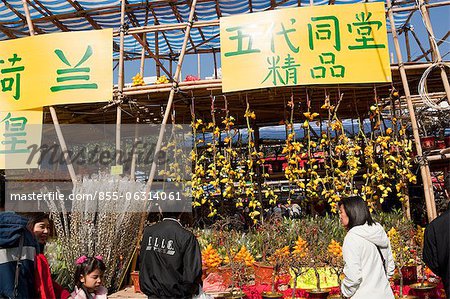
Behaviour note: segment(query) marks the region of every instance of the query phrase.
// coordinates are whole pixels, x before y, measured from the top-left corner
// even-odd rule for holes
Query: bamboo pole
[[[155,55],[158,59],[159,61],[159,45],[158,32],[155,32]],[[156,63],[156,76],[159,78],[161,75],[161,69],[158,63]]]
[[[116,124],[116,165],[120,165],[120,156],[121,144],[120,140],[121,136],[121,121],[122,111],[120,105],[123,97],[124,79],[124,45],[125,25],[124,21],[125,17],[126,0],[121,0],[121,4],[120,35],[120,41],[119,45],[120,49],[119,56],[118,81],[119,102],[117,103]]]
[[[398,36],[396,30],[392,30],[392,34],[396,53],[398,61],[400,73],[410,116],[414,139],[415,144],[418,156],[422,158],[422,150],[414,108],[412,103],[410,91],[405,69],[403,63]],[[428,220],[431,221],[436,217],[436,209],[434,199],[434,194],[432,189],[432,185],[429,167],[427,163],[420,163],[420,167],[424,188],[424,192],[427,210]],[[393,27],[394,22],[394,18],[392,10],[391,0],[387,0],[388,13],[389,21]]]
[[[132,147],[133,152],[132,153],[132,159],[130,169],[130,176],[131,180],[135,180],[136,161],[137,157],[136,147],[138,146],[139,140],[139,118],[136,119],[135,130],[134,143]]]
[[[430,43],[435,62],[439,64],[443,63],[439,48],[436,43],[434,34],[431,22],[429,16],[428,11],[424,2],[424,0],[419,0],[420,8],[429,36]],[[450,85],[448,77],[445,69],[442,66],[440,69],[441,78],[443,82],[444,88],[447,95],[447,100],[450,104]]]
[[[411,33],[416,42],[420,49],[422,53],[423,53],[421,57],[424,58],[429,62],[432,60],[428,57],[428,54],[423,47],[419,39],[413,30],[412,32],[411,30]]]
[[[147,191],[151,190],[151,188],[156,171],[156,159],[159,152],[161,148],[165,127],[171,110],[175,91],[178,87],[178,83],[181,71],[182,64],[183,62],[188,40],[189,38],[197,0],[193,0],[188,21],[188,25],[186,29],[181,52],[178,61],[177,67],[175,73],[172,84],[167,105],[159,134],[158,139],[155,150],[155,157],[153,160],[151,169],[148,181],[146,187]]]
[[[175,24],[165,24],[146,26],[138,27],[134,28],[130,28],[129,33],[131,34],[146,33],[159,31],[178,30],[183,30],[187,28],[188,24],[186,23],[177,23]],[[192,28],[198,28],[215,26],[215,27],[219,26],[220,20],[212,20],[210,21],[196,21],[192,26]],[[412,6],[408,7],[397,7],[392,9],[393,12],[399,12],[414,11],[420,9],[416,6]],[[441,2],[426,4],[425,5],[426,8],[432,8],[450,5],[450,1],[445,1]],[[118,37],[121,33],[117,31],[113,33],[114,37]],[[48,19],[48,17],[38,19],[39,23],[40,22]]]
[[[198,79],[201,79],[201,60],[200,55],[201,54],[197,53],[197,75]]]
[[[213,53],[214,69],[214,79],[217,79],[218,78],[217,69],[217,64],[216,53],[214,49],[213,48]]]
[[[405,32],[404,30],[405,35],[405,39],[407,55],[407,61],[410,62],[411,60],[411,52],[409,40],[409,28],[405,28]]]
[[[49,108],[54,125],[61,148],[63,153],[64,158],[66,162],[70,177],[74,188],[75,188],[77,184],[77,180],[74,168],[68,153],[67,146],[62,132],[56,112],[55,108],[51,106]],[[22,0],[22,2],[25,13],[27,24],[29,28],[30,36],[34,36],[35,32],[28,7],[27,0]]]
[[[146,50],[143,46],[141,52],[140,70],[140,74],[143,78],[144,76],[145,59],[145,57]],[[146,43],[146,34],[144,34],[142,38],[143,42]]]
[[[193,0],[192,3],[188,23],[189,24],[186,29],[181,52],[179,57],[177,66],[175,74],[173,78],[172,87],[170,91],[169,97],[167,105],[162,122],[161,127],[159,134],[157,143],[155,149],[155,155],[153,159],[148,181],[146,185],[146,194],[148,194],[151,189],[154,177],[156,173],[156,162],[157,156],[161,148],[162,142],[163,137],[168,118],[169,117],[175,92],[177,88],[179,78],[181,72],[181,68],[183,61],[191,28],[193,23],[192,22],[194,15],[195,7],[198,0]],[[142,213],[141,219],[140,221],[138,234],[136,248],[138,248],[141,241],[144,226],[146,217],[146,213]],[[132,269],[135,269],[136,263],[136,256],[133,262]]]
[[[450,30],[437,42],[437,46],[439,46],[444,42],[446,42],[446,40],[450,35]],[[426,56],[433,50],[431,49],[430,49],[426,51],[427,52],[415,58],[413,61],[414,62],[418,61],[423,58],[425,57],[429,58]]]

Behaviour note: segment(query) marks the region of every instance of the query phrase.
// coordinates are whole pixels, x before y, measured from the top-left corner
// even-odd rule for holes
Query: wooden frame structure
[[[118,65],[118,84],[114,91],[114,102],[107,105],[102,104],[78,105],[71,107],[49,107],[51,120],[58,129],[59,124],[58,115],[63,123],[104,122],[117,124],[116,139],[120,141],[120,127],[121,123],[144,122],[166,123],[172,108],[176,107],[178,122],[190,122],[189,102],[195,97],[199,115],[209,115],[210,96],[221,95],[221,81],[216,75],[217,63],[216,54],[220,52],[217,42],[219,37],[217,33],[208,35],[203,32],[208,28],[218,28],[223,6],[220,0],[192,0],[178,1],[174,0],[132,1],[120,0],[120,5],[100,6],[85,9],[78,1],[68,0],[64,1],[73,8],[73,12],[56,14],[39,1],[22,0],[24,15],[6,0],[1,1],[6,7],[21,20],[0,22],[0,32],[10,39],[23,36],[26,23],[31,35],[47,33],[45,25],[49,23],[60,31],[72,31],[67,21],[82,19],[94,29],[106,28],[95,19],[115,16],[120,14],[120,27],[115,30],[114,36],[119,39],[119,44],[115,41],[115,50],[119,53],[116,58]],[[418,80],[425,69],[436,64],[442,66],[438,75],[434,73],[428,77],[428,91],[437,98],[445,97],[450,100],[450,87],[448,79],[448,68],[444,68],[444,62],[438,47],[450,36],[450,30],[439,40],[435,39],[428,9],[449,5],[450,1],[440,1],[426,4],[423,0],[411,1],[397,1],[393,4],[386,0],[386,12],[391,24],[391,30],[398,62],[392,65],[394,85],[372,84],[333,86],[288,87],[227,94],[227,98],[237,112],[245,107],[245,97],[249,99],[258,116],[258,122],[265,124],[277,124],[285,115],[274,115],[273,111],[280,110],[291,95],[302,98],[308,93],[312,101],[312,106],[319,104],[325,93],[337,98],[338,93],[345,93],[342,118],[358,115],[362,116],[373,101],[373,90],[377,89],[377,94],[387,96],[392,87],[397,88],[404,97],[408,110],[418,156],[422,162],[420,166],[429,221],[437,217],[429,167],[423,154],[414,109],[414,105],[424,105],[419,98],[412,94],[410,90],[417,90]],[[159,76],[163,72],[172,83],[137,87],[124,87],[124,60],[141,59],[140,74],[145,75],[144,63],[147,58],[154,59],[156,66],[155,72]],[[190,82],[179,82],[184,55],[210,52],[214,58],[214,67],[215,79]],[[430,45],[427,51],[408,23],[415,12],[420,12],[429,35]],[[244,1],[248,13],[278,8],[285,5],[296,6],[314,5],[313,0],[306,4],[300,0],[267,1],[265,8],[255,8],[255,1]],[[200,5],[214,7],[217,19],[205,20],[198,16],[196,9]],[[180,53],[176,52],[169,36],[174,31],[183,33],[183,41]],[[171,9],[173,22],[162,22],[158,15],[158,10]],[[132,37],[140,47],[140,51],[127,49],[125,42],[125,37]],[[411,36],[421,50],[421,54],[415,58],[411,56]],[[394,19],[397,13],[408,13],[403,25],[397,28]],[[404,34],[406,46],[406,61],[403,59],[398,34]],[[182,7],[189,7],[189,16],[187,20],[181,11]],[[165,41],[168,51],[160,54],[161,41]],[[190,36],[193,28],[200,37],[198,41]],[[176,72],[172,74],[172,63],[178,61]],[[149,183],[150,188],[154,170],[152,166]],[[170,66],[169,71],[164,65],[164,61],[169,62]],[[61,133],[60,142],[64,149],[64,139]],[[76,182],[75,173],[70,172],[72,180]],[[120,142],[116,142],[116,149],[120,151]],[[326,4],[333,5],[336,1],[330,0]],[[29,10],[29,6],[34,10],[34,17]],[[148,38],[154,34],[153,43]],[[51,122],[48,114],[45,122]],[[153,25],[147,25],[150,19]],[[160,133],[159,140],[163,139]]]

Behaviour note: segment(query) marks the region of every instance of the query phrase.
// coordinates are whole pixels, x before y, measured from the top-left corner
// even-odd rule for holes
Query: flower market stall
[[[53,125],[41,131],[55,135],[51,143],[60,145],[62,166],[51,163],[14,168],[6,155],[0,152],[7,182],[14,186],[27,183],[64,181],[68,193],[81,195],[106,190],[122,198],[156,190],[166,190],[193,200],[191,226],[202,247],[204,290],[215,297],[254,298],[339,298],[343,267],[342,246],[345,233],[337,220],[338,203],[344,197],[359,195],[367,202],[375,218],[388,231],[397,270],[390,282],[395,294],[401,298],[444,298],[441,280],[422,263],[423,229],[449,204],[444,182],[449,175],[450,105],[449,65],[445,48],[448,32],[440,39],[434,34],[432,12],[448,8],[448,1],[391,1],[372,3],[356,1],[270,1],[262,0],[240,1],[204,0],[174,1],[109,0],[101,1],[6,1],[0,5],[0,38],[8,51],[26,47],[14,43],[29,34],[35,42],[53,33],[72,34],[72,51],[60,46],[50,51],[65,68],[52,70],[57,76],[78,72],[82,75],[54,78],[55,84],[42,93],[27,86],[14,88],[21,77],[2,78],[1,98],[8,110],[0,118],[6,125],[37,108],[43,109],[38,122]],[[85,252],[104,255],[106,266],[105,283],[111,293],[118,291],[133,280],[138,282],[138,250],[144,226],[156,220],[143,200],[113,205],[106,201],[98,203],[74,204],[68,209],[62,204],[49,205],[57,235],[48,259],[60,281],[69,285],[66,278],[74,269],[73,260]],[[104,158],[110,162],[85,166],[72,155],[85,135],[105,123],[114,128],[100,128],[102,135],[85,146],[93,148],[108,138],[115,142],[106,146],[115,154]],[[21,58],[11,52],[11,57],[0,57],[0,63],[11,63],[12,69],[2,69],[2,73],[29,71],[32,67],[26,64],[22,70]],[[197,74],[182,74],[191,55],[197,56]],[[154,146],[143,164],[138,154],[147,141]],[[60,97],[51,101],[25,100],[35,94],[45,99],[49,90]],[[201,58],[207,57],[208,80],[201,73]],[[412,23],[418,20],[425,34],[419,39]],[[109,57],[117,70],[117,84],[113,85]],[[161,152],[173,158],[173,163],[161,163]],[[85,125],[68,134],[64,125]],[[131,150],[129,160],[120,160],[119,154]],[[142,125],[161,124],[153,131]],[[83,81],[73,85],[60,85],[77,79]],[[425,48],[423,39],[429,40],[429,51]],[[76,89],[70,96],[60,93]]]

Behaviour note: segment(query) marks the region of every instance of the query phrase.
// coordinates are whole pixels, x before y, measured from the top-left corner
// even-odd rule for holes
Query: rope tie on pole
[[[178,82],[174,81],[171,88],[171,89],[175,91],[173,92],[177,94],[181,92],[179,87]]]
[[[126,23],[123,24],[122,23],[119,29],[119,32],[123,32],[126,36],[128,34],[129,30],[129,25]]]
[[[424,155],[420,156],[416,156],[415,161],[418,165],[423,166],[425,166],[429,164],[429,162],[426,156],[427,155]]]

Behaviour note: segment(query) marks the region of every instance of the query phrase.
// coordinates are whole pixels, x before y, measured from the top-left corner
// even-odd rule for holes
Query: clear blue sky
[[[450,6],[443,6],[429,9],[434,32],[437,39],[442,38],[450,29]],[[419,11],[416,11],[413,16],[410,22],[413,26],[416,34],[420,40],[425,50],[428,50],[430,46],[427,37],[426,30]],[[201,68],[201,77],[204,78],[213,75],[214,69],[213,57],[212,54],[200,54]],[[183,64],[182,73],[182,80],[188,75],[197,75],[197,55],[187,55]],[[139,72],[140,61],[130,61],[125,63],[125,83],[131,82],[134,75]],[[154,59],[147,59],[144,74],[146,76],[156,76]],[[442,56],[445,56],[444,60],[450,61],[450,38],[439,47]],[[421,54],[420,50],[411,34],[410,33],[411,56],[414,58]],[[400,35],[400,42],[402,49],[403,61],[406,61],[406,49],[405,45],[404,34]],[[389,34],[389,52],[394,53],[395,61],[397,60],[391,34]],[[118,67],[114,72],[114,82],[117,82]],[[220,53],[216,53],[217,60],[220,68]],[[173,71],[175,71],[176,63],[173,63]],[[169,69],[168,63],[165,63],[165,67]]]

